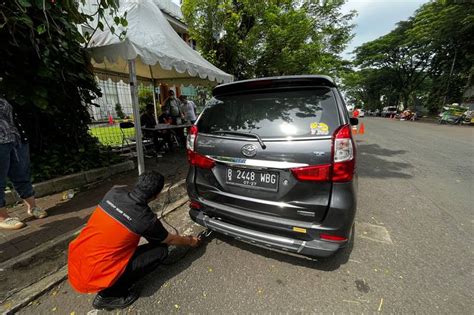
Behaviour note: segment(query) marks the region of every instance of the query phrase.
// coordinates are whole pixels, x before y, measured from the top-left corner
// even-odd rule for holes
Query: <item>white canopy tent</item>
[[[127,12],[127,19],[128,23],[126,37],[122,40],[108,29],[94,34],[89,45],[92,57],[92,62],[95,68],[125,74],[129,74],[135,127],[137,140],[142,138],[138,104],[137,87],[137,76],[160,81],[168,84],[199,85],[213,86],[222,83],[227,83],[233,81],[233,77],[219,69],[210,63],[184,42],[172,28],[157,5],[153,0],[127,0],[120,3],[120,16]],[[138,159],[138,168],[140,175],[144,170],[144,162],[142,142],[136,140],[136,147]],[[119,28],[115,33],[119,34],[123,30]]]

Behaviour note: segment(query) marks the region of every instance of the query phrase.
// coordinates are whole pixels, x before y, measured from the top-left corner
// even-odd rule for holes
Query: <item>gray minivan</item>
[[[351,124],[357,124],[357,119],[350,119],[344,102],[333,80],[328,76],[306,75],[274,77],[240,81],[218,86],[213,90],[213,97],[189,132],[187,142],[187,150],[190,167],[187,179],[187,188],[191,203],[190,216],[194,221],[207,228],[252,244],[313,257],[328,257],[350,242],[356,210],[357,177],[356,172],[356,145],[351,133]]]

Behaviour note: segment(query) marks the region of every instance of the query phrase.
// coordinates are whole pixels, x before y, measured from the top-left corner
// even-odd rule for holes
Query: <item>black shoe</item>
[[[95,309],[104,309],[106,310],[121,309],[125,308],[131,305],[138,299],[139,295],[135,292],[129,292],[128,296],[120,297],[103,297],[99,294],[97,294],[92,304]]]

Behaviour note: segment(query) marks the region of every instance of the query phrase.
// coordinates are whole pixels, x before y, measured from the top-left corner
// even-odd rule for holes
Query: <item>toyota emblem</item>
[[[243,146],[241,150],[242,154],[247,157],[254,157],[256,155],[257,151],[257,149],[255,145],[251,144],[247,144]]]

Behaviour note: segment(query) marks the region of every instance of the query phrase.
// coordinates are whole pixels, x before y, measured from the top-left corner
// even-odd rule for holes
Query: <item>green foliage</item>
[[[124,119],[125,117],[125,115],[122,109],[122,107],[120,103],[117,103],[115,106],[115,111],[119,119]]]
[[[87,44],[89,35],[82,36],[76,24],[92,23],[94,17],[82,14],[78,10],[77,2],[72,0],[56,1],[20,0],[22,1],[3,1],[0,17],[0,33],[1,37],[0,54],[2,58],[0,65],[0,94],[12,104],[26,128],[30,143],[32,162],[32,171],[36,180],[106,165],[114,160],[109,153],[104,153],[97,141],[89,135],[87,125],[90,121],[88,108],[96,97],[100,95],[100,91],[95,81],[87,52],[81,44]],[[100,20],[104,18],[104,14],[116,14],[117,9],[115,0],[102,0],[99,4],[95,18]]]
[[[86,170],[109,166],[123,161],[123,158],[113,152],[108,148],[98,145],[97,138],[89,137],[88,141],[83,143],[79,149],[71,147],[66,149],[56,145],[45,148],[42,152],[31,152],[32,182],[39,182],[61,176],[75,173]]]
[[[363,69],[359,71],[346,72],[342,77],[342,87],[346,94],[346,99],[348,103],[367,110],[383,109],[381,107],[392,105],[397,105],[399,100],[399,95],[393,92],[393,87],[397,84],[397,78],[393,71],[389,69],[378,70],[376,69]],[[383,102],[381,99],[383,95]]]
[[[146,111],[146,105],[149,104],[153,104],[153,92],[149,89],[147,87],[141,86],[138,89],[138,93],[139,109],[140,113],[142,113]]]
[[[359,80],[351,80],[350,75],[345,81],[347,90],[381,91],[379,94],[387,96],[391,99],[403,102],[405,106],[414,106],[421,101],[434,113],[445,104],[462,101],[462,92],[472,84],[474,42],[471,39],[474,32],[474,5],[466,3],[456,3],[438,0],[429,2],[418,9],[414,16],[405,21],[401,21],[393,31],[373,41],[364,44],[355,50],[356,55],[355,64],[362,69],[359,74],[365,73],[368,77],[359,76]],[[368,93],[361,96],[366,103],[374,102]],[[373,81],[374,77],[379,77],[379,82]]]
[[[277,75],[321,73],[334,75],[346,65],[339,56],[352,36],[350,22],[355,13],[343,15],[340,10],[344,0],[324,1],[309,0],[305,1],[287,0],[254,1],[246,0],[183,0],[182,10],[190,31],[191,38],[195,39],[204,57],[222,69],[232,74],[238,79]]]

